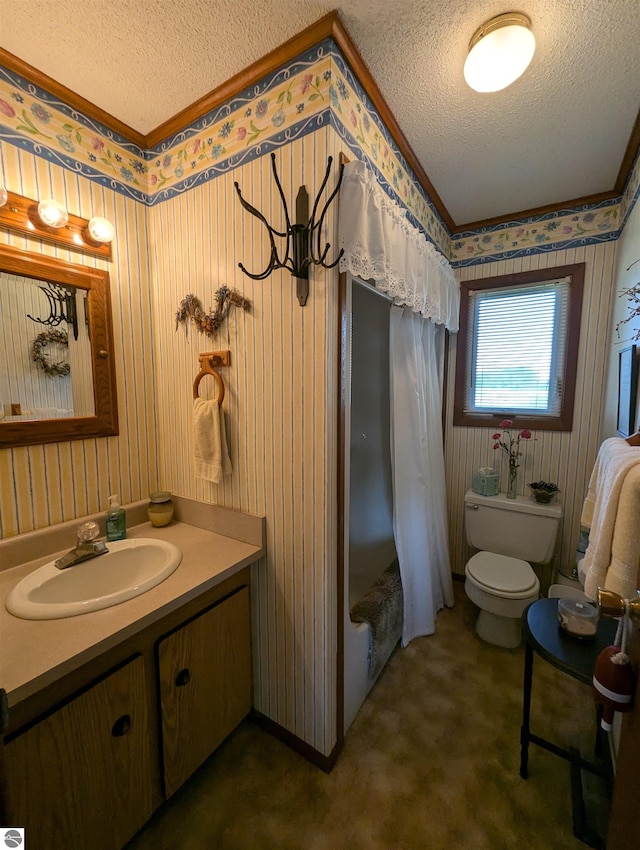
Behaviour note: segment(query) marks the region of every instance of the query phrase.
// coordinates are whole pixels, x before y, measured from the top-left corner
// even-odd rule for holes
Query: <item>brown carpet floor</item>
[[[482,643],[474,633],[475,609],[456,582],[456,607],[439,612],[436,635],[414,641],[406,649],[396,651],[348,732],[344,748],[333,771],[327,775],[247,720],[127,846],[127,850],[382,850],[557,850],[584,850],[585,845],[573,837],[569,763],[533,745],[530,749],[528,781],[519,777],[519,734],[522,706],[523,649],[505,650]],[[594,706],[589,689],[535,657],[531,730],[564,746],[575,745],[591,756],[595,727]],[[597,783],[590,793],[599,794]]]

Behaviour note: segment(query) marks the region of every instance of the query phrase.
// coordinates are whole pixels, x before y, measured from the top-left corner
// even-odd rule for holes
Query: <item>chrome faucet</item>
[[[99,527],[97,523],[92,521],[88,521],[79,526],[77,533],[77,542],[75,547],[54,562],[56,567],[61,570],[74,566],[80,563],[106,553],[109,551],[103,541],[96,540],[100,533]]]

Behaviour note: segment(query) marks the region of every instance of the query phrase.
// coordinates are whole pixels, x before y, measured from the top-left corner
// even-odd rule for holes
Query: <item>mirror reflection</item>
[[[0,344],[6,356],[0,370],[0,420],[13,422],[95,415],[90,333],[86,291],[50,281],[29,278],[0,271]]]
[[[118,434],[118,425],[109,278],[106,271],[0,245],[0,447],[32,445]]]

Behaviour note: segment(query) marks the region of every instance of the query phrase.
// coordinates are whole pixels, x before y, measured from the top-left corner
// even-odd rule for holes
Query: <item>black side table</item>
[[[528,753],[529,743],[535,744],[569,761],[571,765],[574,825],[574,836],[593,847],[604,847],[602,840],[588,831],[585,820],[580,773],[583,769],[607,779],[611,778],[611,767],[583,759],[577,748],[565,749],[535,734],[530,731],[530,708],[534,652],[558,669],[589,686],[590,686],[597,657],[602,650],[614,642],[618,622],[610,619],[600,619],[595,637],[587,640],[582,640],[567,634],[559,625],[557,614],[557,598],[536,600],[523,612],[522,623],[525,646],[524,682],[523,695],[523,717],[520,740],[521,746],[520,776],[526,780],[528,773]],[[600,755],[602,749],[599,724],[596,740],[596,755]]]

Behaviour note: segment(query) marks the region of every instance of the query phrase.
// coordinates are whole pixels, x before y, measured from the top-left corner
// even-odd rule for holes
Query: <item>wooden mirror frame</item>
[[[115,370],[113,359],[113,337],[109,277],[108,272],[17,249],[0,244],[0,270],[31,279],[50,281],[87,290],[87,305],[90,329],[95,415],[90,416],[10,422],[0,421],[0,448],[24,446],[118,435],[118,421]]]

